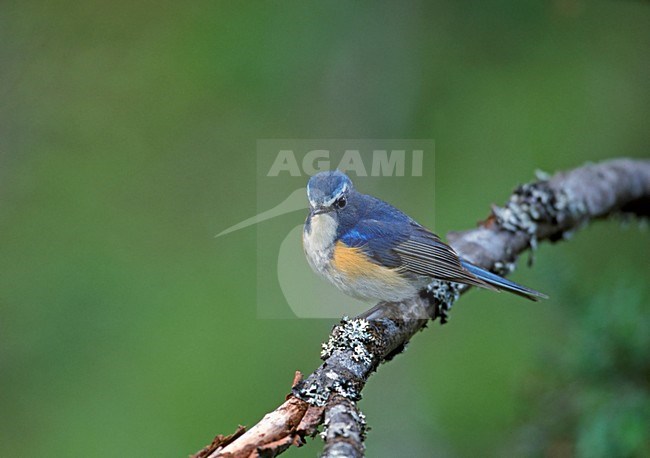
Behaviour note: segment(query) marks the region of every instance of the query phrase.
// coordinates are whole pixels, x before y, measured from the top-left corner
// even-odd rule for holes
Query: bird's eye
[[[341,197],[335,201],[335,205],[338,209],[342,209],[347,205],[347,201],[345,197],[343,196]]]

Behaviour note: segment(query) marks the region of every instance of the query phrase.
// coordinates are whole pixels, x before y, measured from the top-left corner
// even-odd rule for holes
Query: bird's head
[[[347,208],[354,189],[353,185],[349,177],[341,171],[328,171],[326,172],[321,172],[311,177],[307,186],[307,192],[310,208],[310,215],[315,215],[333,212],[340,212]]]

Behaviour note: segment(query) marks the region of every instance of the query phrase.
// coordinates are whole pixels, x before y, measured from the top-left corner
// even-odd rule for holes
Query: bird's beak
[[[310,208],[310,215],[313,216],[326,213],[328,212],[328,209],[323,207],[320,207],[316,208]]]

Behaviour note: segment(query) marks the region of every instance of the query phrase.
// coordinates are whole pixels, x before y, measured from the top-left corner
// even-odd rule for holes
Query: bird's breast
[[[392,301],[399,301],[416,294],[423,285],[418,285],[402,273],[400,269],[383,266],[371,260],[361,247],[351,247],[336,238],[337,230],[337,221],[328,214],[320,214],[307,218],[303,233],[303,247],[309,264],[313,270],[331,282],[346,294],[363,299],[372,299]]]

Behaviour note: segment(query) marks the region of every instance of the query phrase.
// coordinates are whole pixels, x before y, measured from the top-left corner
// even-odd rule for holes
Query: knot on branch
[[[427,287],[423,292],[429,300],[430,304],[434,307],[431,316],[432,322],[439,318],[441,325],[447,323],[450,311],[454,302],[460,297],[460,286],[459,284],[434,280]]]
[[[546,179],[532,183],[523,184],[517,187],[504,207],[492,206],[493,216],[500,227],[513,233],[522,232],[528,235],[530,248],[534,250],[537,246],[538,225],[542,223],[557,226],[563,226],[566,221],[579,221],[588,213],[585,203],[581,200],[569,195],[567,191],[554,189]],[[563,233],[561,231],[557,239],[562,238]]]
[[[381,355],[377,355],[373,348],[379,343],[377,336],[377,329],[367,320],[363,318],[350,319],[344,316],[340,323],[334,327],[327,341],[322,344],[321,357],[325,362],[319,377],[311,377],[297,384],[293,389],[293,394],[312,405],[325,406],[332,394],[353,400],[359,400],[365,376],[377,363]]]
[[[336,350],[348,351],[352,348],[353,353],[351,357],[356,362],[372,363],[374,355],[370,349],[370,345],[376,340],[372,333],[370,324],[367,320],[358,318],[351,320],[346,316],[341,319],[341,324],[334,326],[333,330],[326,342],[322,344],[321,359],[325,360],[332,356]]]

